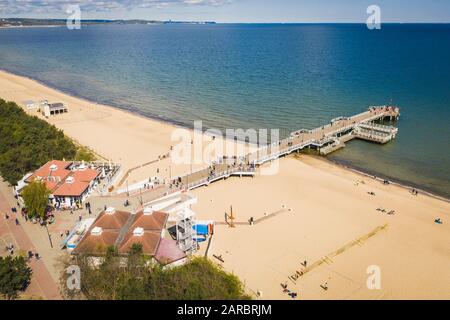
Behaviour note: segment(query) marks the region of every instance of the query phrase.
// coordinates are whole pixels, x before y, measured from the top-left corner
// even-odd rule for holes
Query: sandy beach
[[[262,291],[264,299],[290,299],[282,290],[281,284],[288,283],[288,289],[297,292],[301,299],[446,299],[450,298],[449,277],[450,250],[448,243],[450,228],[448,224],[438,225],[433,221],[436,217],[449,221],[450,203],[425,196],[414,196],[405,189],[394,185],[387,186],[370,178],[343,169],[327,161],[301,155],[299,160],[291,156],[281,162],[280,173],[275,176],[258,176],[254,178],[236,178],[195,191],[200,203],[194,208],[200,218],[214,218],[222,221],[225,212],[230,212],[231,204],[237,221],[246,221],[251,217],[258,219],[273,213],[279,214],[253,226],[238,226],[234,229],[227,226],[218,226],[208,255],[223,256],[225,268],[236,273],[253,292]],[[381,290],[369,290],[366,284],[368,266],[379,266],[381,273]],[[295,281],[288,279],[305,268],[300,264],[306,260],[309,266],[323,259],[323,264],[314,268]],[[361,239],[383,225],[387,227],[367,239]],[[392,215],[379,212],[378,208],[396,212]],[[320,287],[328,282],[327,292]],[[345,246],[359,239],[358,243]],[[374,192],[375,197],[367,193]]]
[[[201,161],[192,165],[185,163],[180,164],[171,158],[167,158],[157,161],[161,157],[170,153],[171,147],[180,142],[171,138],[175,131],[179,135],[186,135],[192,139],[203,140],[203,151],[212,143],[223,143],[225,149],[229,146],[234,146],[234,142],[225,142],[220,137],[213,142],[209,136],[194,133],[193,131],[163,122],[143,117],[129,112],[98,104],[68,95],[43,85],[33,80],[0,71],[0,97],[6,100],[13,101],[24,107],[24,101],[36,101],[47,100],[51,102],[63,102],[69,106],[69,113],[46,119],[35,110],[26,110],[30,115],[34,115],[46,120],[50,123],[63,130],[66,134],[77,142],[88,147],[104,159],[121,164],[123,173],[147,163],[152,162],[152,164],[133,170],[127,180],[130,185],[137,183],[157,175],[163,178],[175,177],[207,166],[210,161]],[[211,159],[216,159],[221,153],[211,154]]]
[[[450,249],[448,242],[450,231],[450,202],[423,195],[413,196],[407,188],[384,184],[321,159],[300,155],[281,159],[279,174],[252,178],[232,178],[193,191],[199,201],[194,209],[199,219],[223,221],[225,212],[229,212],[231,206],[238,222],[246,223],[251,217],[263,220],[254,226],[242,225],[231,228],[225,225],[217,225],[208,255],[213,260],[240,277],[250,292],[262,291],[262,299],[290,299],[280,285],[286,283],[289,289],[298,293],[300,299],[449,299]],[[76,98],[45,86],[33,80],[0,71],[0,98],[16,102],[21,106],[25,100],[48,100],[52,102],[63,102],[69,104],[69,113],[46,119],[79,143],[87,146],[107,160],[121,163],[123,172],[152,161],[156,162],[133,171],[128,178],[130,185],[156,175],[164,178],[173,177],[203,167],[207,164],[176,164],[170,159],[156,161],[161,156],[169,153],[175,142],[171,138],[174,130],[181,130],[173,125],[142,117],[128,112]],[[366,284],[369,275],[367,271],[370,266],[377,266],[381,272],[381,289],[370,290]],[[305,269],[301,264],[306,260],[311,269],[296,280],[288,278]],[[211,142],[211,137],[202,137],[205,150]],[[440,217],[445,224],[439,225],[433,221]],[[34,110],[26,110],[31,114],[43,117]],[[194,133],[187,129],[182,129],[191,137]],[[224,264],[213,256],[222,256]]]

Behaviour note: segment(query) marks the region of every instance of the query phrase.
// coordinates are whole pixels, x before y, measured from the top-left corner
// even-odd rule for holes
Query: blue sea
[[[320,126],[336,116],[352,115],[366,110],[369,105],[395,104],[401,107],[402,115],[398,125],[400,130],[396,141],[383,146],[360,141],[350,142],[346,148],[333,154],[329,158],[369,172],[420,187],[450,198],[450,24],[383,24],[381,30],[368,30],[364,24],[245,24],[183,25],[168,24],[164,25],[109,25],[83,26],[81,30],[69,30],[63,27],[47,28],[0,29],[0,68],[21,75],[28,76],[73,95],[182,125],[192,126],[194,120],[202,120],[206,128],[279,128],[283,137],[296,129]]]

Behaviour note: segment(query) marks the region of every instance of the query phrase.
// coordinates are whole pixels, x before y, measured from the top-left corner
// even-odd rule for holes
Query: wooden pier
[[[400,117],[400,111],[399,107],[385,106],[379,107],[370,107],[368,111],[351,117],[343,117],[334,119],[327,125],[311,130],[304,129],[291,133],[290,137],[271,144],[271,145],[260,149],[252,154],[248,155],[248,163],[256,165],[260,165],[278,158],[306,148],[319,150],[320,154],[325,155],[344,147],[346,142],[355,138],[362,139],[383,144],[388,142],[395,138],[398,131],[396,127],[378,124],[374,123],[385,119],[396,120]]]
[[[162,185],[158,188],[160,192],[163,191],[165,195],[176,192],[191,190],[202,186],[206,186],[213,182],[235,176],[254,176],[257,167],[266,163],[287,155],[306,149],[315,149],[323,156],[344,147],[346,142],[353,139],[361,139],[377,143],[384,144],[396,138],[398,128],[377,123],[386,119],[397,120],[400,115],[400,108],[392,106],[381,106],[379,107],[370,107],[366,112],[350,117],[342,117],[331,120],[327,125],[311,130],[304,129],[294,132],[287,138],[263,147],[245,156],[234,159],[221,159],[207,168],[202,169],[177,178]],[[132,197],[137,195],[142,196],[148,194],[151,200],[155,198],[152,191],[143,192],[139,191],[129,195]],[[146,203],[147,198],[140,201]]]

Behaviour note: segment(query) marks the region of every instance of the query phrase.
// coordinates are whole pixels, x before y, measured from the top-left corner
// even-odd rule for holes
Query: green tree
[[[0,99],[0,175],[13,186],[27,173],[35,170],[50,160],[61,160],[65,159],[72,160],[81,160],[90,161],[95,160],[95,155],[88,149],[82,146],[77,146],[75,142],[65,136],[63,132],[45,121],[35,116],[30,116],[21,108],[17,104]]]
[[[25,207],[27,208],[29,217],[41,218],[45,218],[46,209],[48,204],[48,199],[50,192],[46,187],[45,183],[37,181],[33,181],[23,189],[21,195],[25,203]]]
[[[9,299],[14,299],[17,297],[18,291],[24,291],[28,286],[31,280],[32,270],[28,266],[24,258],[25,257],[20,256],[13,258],[10,255],[4,258],[0,256],[0,294]]]
[[[193,258],[184,265],[179,267],[165,269],[158,265],[146,264],[141,246],[136,245],[132,247],[127,257],[129,263],[123,264],[123,257],[112,250],[108,251],[100,265],[94,268],[89,262],[89,256],[77,256],[77,262],[81,272],[81,293],[83,297],[92,300],[214,300],[234,300],[251,299],[246,293],[243,285],[239,278],[221,269],[209,260],[205,258]],[[67,296],[73,298],[72,293],[66,288],[65,273],[60,281]]]

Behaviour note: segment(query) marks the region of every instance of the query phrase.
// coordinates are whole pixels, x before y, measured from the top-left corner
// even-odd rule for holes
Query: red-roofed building
[[[172,239],[162,238],[157,251],[155,255],[155,259],[163,266],[169,265],[174,266],[183,264],[187,258],[186,254],[180,249],[176,241]]]
[[[67,161],[53,160],[48,162],[26,179],[25,178],[25,183],[29,183],[33,181],[39,181],[44,182],[47,188],[51,193],[50,198],[50,202],[58,208],[61,207],[68,207],[81,206],[90,192],[99,181],[100,172],[99,170],[90,168],[84,164],[79,164],[77,165],[73,162]]]
[[[55,160],[52,160],[43,165],[42,167],[37,170],[29,177],[24,181],[28,183],[32,181],[40,181],[44,182],[49,190],[53,191],[56,186],[60,183],[64,181],[71,173],[70,167],[72,164],[72,162]]]
[[[84,255],[89,256],[98,262],[105,253],[108,247],[115,247],[120,255],[127,256],[134,245],[138,244],[142,246],[142,250],[144,255],[155,258],[156,261],[164,265],[174,264],[178,265],[184,263],[186,256],[184,252],[180,250],[175,241],[171,239],[165,239],[166,232],[166,225],[169,214],[162,212],[153,212],[149,210],[143,210],[134,215],[129,212],[116,210],[113,208],[108,208],[99,215],[85,235],[71,253],[75,255]]]
[[[76,247],[73,252],[74,254],[81,253],[92,256],[97,256],[104,255],[109,247],[114,247],[119,235],[119,230],[105,230],[98,228],[91,228],[86,234]]]
[[[138,228],[140,227],[148,231],[161,231],[165,226],[167,222],[169,215],[163,212],[153,211],[149,209],[145,209],[136,213],[134,221],[130,229]]]
[[[104,229],[115,229],[119,230],[124,227],[131,216],[130,212],[116,210],[113,208],[107,208],[107,210],[102,212],[97,218],[93,225],[94,226],[100,227]]]
[[[161,233],[159,232],[146,231],[141,228],[137,228],[135,229],[130,229],[125,236],[123,241],[122,241],[118,250],[120,254],[127,254],[131,249],[134,244],[141,244],[143,253],[149,256],[155,256],[159,246],[161,239]]]

